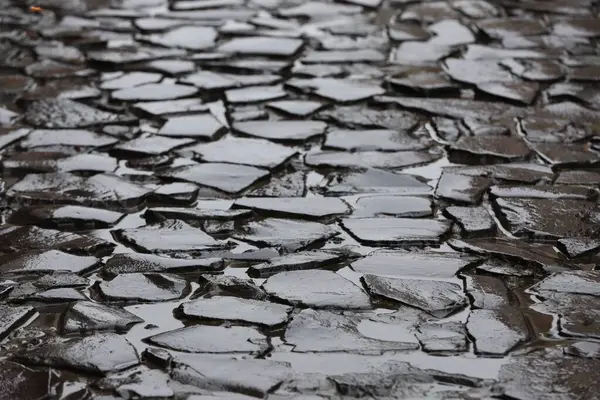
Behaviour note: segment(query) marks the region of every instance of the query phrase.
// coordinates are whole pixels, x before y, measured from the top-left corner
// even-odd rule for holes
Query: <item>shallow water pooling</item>
[[[212,0],[146,1],[104,4],[81,0],[69,6],[42,4],[43,13],[30,14],[15,4],[6,8],[0,46],[10,56],[0,64],[0,131],[3,224],[0,228],[0,357],[5,373],[0,384],[0,398],[112,399],[117,398],[437,398],[594,399],[600,349],[598,251],[598,131],[598,23],[594,6],[535,2],[499,5],[480,1],[414,1],[285,2]]]

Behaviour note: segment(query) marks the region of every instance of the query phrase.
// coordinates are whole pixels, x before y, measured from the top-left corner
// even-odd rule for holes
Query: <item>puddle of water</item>
[[[127,334],[127,338],[137,350],[141,354],[149,345],[143,342],[144,338],[168,331],[184,327],[184,323],[173,316],[173,311],[182,303],[189,300],[191,293],[188,297],[176,301],[148,304],[140,304],[123,307],[128,311],[143,319],[146,322],[134,325]],[[192,283],[191,294],[200,286],[196,283]],[[146,329],[147,324],[155,326],[150,329]]]

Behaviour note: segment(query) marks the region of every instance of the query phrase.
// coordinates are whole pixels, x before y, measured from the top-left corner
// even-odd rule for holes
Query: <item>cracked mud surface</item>
[[[0,146],[2,170],[0,245],[0,399],[114,400],[119,399],[504,399],[539,400],[600,399],[600,207],[600,13],[593,0],[447,1],[380,0],[312,1],[278,0],[45,0],[39,3],[0,1]]]

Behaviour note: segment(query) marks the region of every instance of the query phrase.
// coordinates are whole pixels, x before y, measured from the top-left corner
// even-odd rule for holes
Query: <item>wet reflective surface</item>
[[[600,21],[597,1],[374,0],[318,1],[276,0],[46,0],[31,11],[29,3],[0,1],[0,162],[2,166],[0,193],[0,399],[112,400],[117,399],[502,399],[539,400],[600,399],[600,208]]]

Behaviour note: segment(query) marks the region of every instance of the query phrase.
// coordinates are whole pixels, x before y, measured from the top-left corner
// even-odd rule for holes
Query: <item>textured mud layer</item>
[[[0,400],[234,399],[455,399],[600,400],[600,207],[600,8],[594,0],[309,0],[42,0],[38,3],[0,0],[0,371]]]

